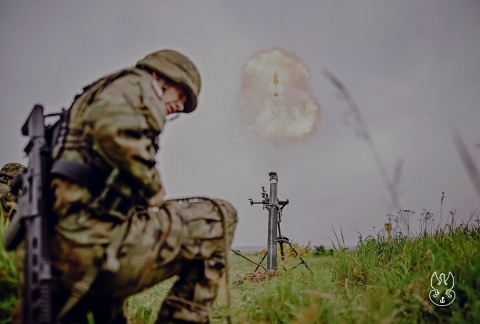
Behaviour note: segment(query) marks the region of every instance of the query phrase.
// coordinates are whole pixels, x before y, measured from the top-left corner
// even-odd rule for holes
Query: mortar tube
[[[267,258],[267,270],[270,272],[275,272],[277,269],[277,230],[278,216],[277,193],[277,187],[278,177],[276,172],[269,172],[270,180],[270,187],[269,204],[268,235]]]

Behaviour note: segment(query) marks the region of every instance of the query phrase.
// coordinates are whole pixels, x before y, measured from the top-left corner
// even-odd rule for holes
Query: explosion
[[[261,138],[275,140],[301,140],[314,133],[320,123],[320,109],[307,85],[310,74],[306,67],[296,55],[281,48],[256,52],[248,59],[243,68],[242,87],[239,101],[240,109],[245,112],[250,130]]]

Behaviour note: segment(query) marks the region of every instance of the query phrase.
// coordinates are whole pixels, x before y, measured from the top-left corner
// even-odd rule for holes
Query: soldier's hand
[[[162,187],[160,191],[159,191],[153,196],[148,200],[148,203],[149,207],[157,207],[161,205],[163,203],[165,194],[164,188]]]
[[[6,210],[9,211],[13,209],[17,210],[17,197],[10,192],[7,192],[0,198],[1,202]]]

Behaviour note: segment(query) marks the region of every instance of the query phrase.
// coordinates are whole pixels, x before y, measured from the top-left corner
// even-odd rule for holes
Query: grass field
[[[299,249],[312,271],[308,271],[303,264],[291,270],[300,260],[287,251],[285,266],[290,270],[284,271],[279,257],[279,270],[275,276],[270,277],[261,269],[254,273],[255,265],[232,253],[229,260],[231,306],[227,306],[227,287],[222,287],[212,313],[212,323],[225,323],[229,313],[234,323],[390,323],[433,322],[478,323],[480,319],[480,229],[477,222],[469,224],[450,224],[434,231],[432,227],[420,227],[420,233],[407,236],[397,231],[391,241],[384,236],[360,238],[356,250],[342,249],[341,233],[333,253],[318,246],[310,250]],[[173,283],[174,278],[128,299],[128,314],[132,323],[153,323],[162,300]],[[0,323],[8,323],[8,315],[15,303],[15,291],[18,287],[15,277],[15,270],[11,261],[12,256],[0,248]],[[451,272],[455,280],[454,284],[455,300],[447,307],[436,306],[429,299],[430,279],[435,270],[438,274]],[[259,262],[262,253],[250,253],[246,256]]]
[[[232,253],[230,257],[230,280],[231,308],[226,303],[226,290],[224,286],[212,313],[212,323],[225,323],[229,311],[234,323],[382,323],[443,322],[474,323],[480,321],[480,231],[478,224],[456,225],[452,223],[432,233],[423,228],[422,235],[407,237],[398,233],[391,241],[382,236],[360,239],[357,247],[353,252],[342,248],[341,238],[332,255],[320,247],[310,252],[302,251],[312,273],[302,265],[292,270],[283,271],[280,261],[277,276],[268,277],[263,270],[253,273],[255,265]],[[153,323],[162,299],[174,281],[169,281],[130,298],[128,307],[130,319],[135,323]],[[453,274],[455,280],[454,289],[456,296],[454,302],[446,307],[435,306],[429,299],[430,281],[433,272]],[[290,255],[285,262],[287,269],[297,265],[300,260]],[[258,262],[262,253],[246,255]]]

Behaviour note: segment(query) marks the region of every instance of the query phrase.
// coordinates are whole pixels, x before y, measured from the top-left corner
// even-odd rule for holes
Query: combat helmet
[[[26,168],[22,164],[18,163],[11,162],[4,165],[0,170],[0,181],[7,183],[10,185],[11,179],[12,179],[17,175],[23,172]]]
[[[191,60],[179,52],[171,50],[162,50],[150,54],[136,63],[136,67],[144,67],[155,71],[183,87],[186,92],[187,98],[184,107],[184,112],[189,113],[195,110],[197,105],[197,99],[201,85],[200,75],[198,70]]]

